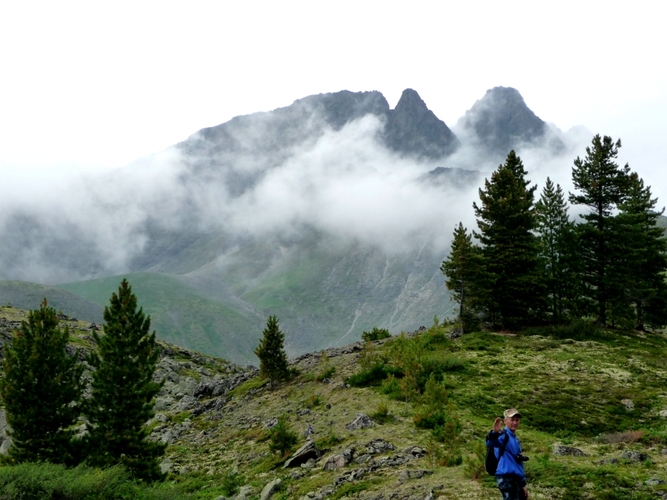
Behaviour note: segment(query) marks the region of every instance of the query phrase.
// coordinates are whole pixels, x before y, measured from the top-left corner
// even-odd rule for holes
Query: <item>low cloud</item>
[[[287,147],[262,145],[262,137],[266,137],[265,115],[258,114],[255,137],[242,136],[243,146],[235,151],[224,150],[206,157],[177,146],[110,173],[81,177],[50,189],[42,184],[35,187],[36,196],[16,196],[4,201],[0,230],[5,245],[0,251],[0,270],[3,277],[45,283],[73,281],[130,271],[157,236],[183,234],[185,238],[219,233],[253,239],[279,235],[297,238],[305,228],[376,246],[391,254],[424,249],[443,256],[447,253],[453,230],[460,220],[471,230],[475,227],[472,206],[482,182],[505,158],[482,157],[477,149],[465,145],[441,163],[418,161],[389,152],[376,138],[384,125],[380,118],[369,114],[339,129],[306,127],[309,135]],[[556,156],[542,148],[519,147],[529,179],[541,187],[548,175],[568,192],[572,161],[581,138],[567,138],[572,147]],[[479,181],[466,186],[429,183],[427,173],[439,166],[480,171]],[[252,130],[252,118],[247,118],[246,129]]]

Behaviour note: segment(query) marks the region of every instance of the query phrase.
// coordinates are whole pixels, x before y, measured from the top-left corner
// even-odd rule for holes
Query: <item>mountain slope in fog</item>
[[[65,195],[23,205],[4,215],[2,226],[5,244],[0,247],[0,269],[4,278],[63,284],[63,288],[103,306],[123,274],[137,282],[139,301],[152,317],[159,336],[172,342],[243,363],[254,360],[252,353],[268,315],[276,313],[287,336],[288,352],[295,354],[349,342],[374,325],[396,331],[413,330],[453,311],[439,267],[448,250],[450,235],[460,219],[470,223],[471,204],[486,174],[504,159],[509,147],[527,151],[536,148],[551,156],[560,150],[547,140],[547,126],[529,110],[515,89],[492,90],[465,115],[458,127],[459,136],[437,118],[415,91],[407,88],[394,110],[380,92],[341,92],[305,97],[284,108],[238,117],[220,125],[202,130],[175,146],[101,178],[88,179]]]

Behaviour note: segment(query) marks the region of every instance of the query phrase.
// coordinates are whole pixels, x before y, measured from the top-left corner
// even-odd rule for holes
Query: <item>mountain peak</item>
[[[387,146],[391,149],[401,153],[435,159],[440,159],[454,152],[459,147],[459,141],[451,130],[429,109],[416,91],[412,89],[405,89],[394,110],[390,110],[384,133],[384,139]]]
[[[499,86],[488,90],[483,97],[472,106],[459,121],[457,125],[463,132],[472,136],[492,154],[505,155],[512,149],[516,149],[525,144],[534,144],[544,141],[547,137],[549,130],[547,124],[536,115],[526,104],[519,91],[513,88]],[[550,147],[559,147],[552,140]]]

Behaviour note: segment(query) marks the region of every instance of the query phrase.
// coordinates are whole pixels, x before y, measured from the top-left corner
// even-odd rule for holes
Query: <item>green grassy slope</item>
[[[49,305],[64,314],[91,322],[101,323],[103,307],[95,301],[85,299],[78,294],[55,287],[17,281],[0,281],[0,305],[10,304],[19,309],[30,310],[38,309],[43,299],[47,299]]]
[[[336,488],[331,498],[379,498],[378,493],[391,491],[399,498],[424,498],[433,490],[433,498],[486,500],[499,497],[492,478],[482,471],[479,450],[495,416],[512,405],[524,415],[519,432],[525,454],[531,458],[526,467],[531,498],[546,500],[582,499],[639,500],[661,498],[659,491],[665,489],[667,457],[662,451],[667,445],[667,366],[667,338],[663,335],[640,335],[629,332],[614,332],[581,340],[560,337],[558,331],[529,332],[523,335],[476,332],[455,340],[448,339],[448,327],[439,326],[407,341],[393,338],[372,349],[370,356],[392,366],[407,353],[417,354],[419,379],[438,372],[449,401],[440,407],[460,424],[460,433],[448,427],[447,435],[456,439],[446,444],[430,430],[415,427],[414,416],[424,411],[424,395],[412,395],[407,404],[390,378],[362,387],[344,387],[343,382],[364,369],[358,353],[329,350],[327,357],[315,354],[297,363],[301,375],[271,391],[256,378],[239,388],[229,400],[222,419],[204,446],[196,438],[212,426],[206,418],[194,418],[191,439],[183,437],[172,450],[173,463],[189,472],[176,480],[185,484],[198,484],[198,498],[216,498],[218,486],[231,466],[237,463],[241,484],[251,484],[257,492],[275,477],[283,481],[277,500],[293,499],[329,487],[345,473],[366,468],[362,478]],[[299,437],[297,447],[305,443],[302,432],[309,423],[313,427],[315,443],[328,450],[312,469],[299,469],[297,475],[281,467],[285,460],[268,451],[268,433],[263,423],[282,414],[288,415],[291,428]],[[397,483],[401,467],[384,466],[369,471],[369,462],[353,462],[339,470],[323,471],[325,459],[346,449],[355,449],[355,457],[363,454],[367,442],[382,438],[394,444],[395,450],[372,458],[392,456],[414,444],[427,449],[427,455],[408,464],[406,468],[433,471],[421,478]],[[384,404],[388,416],[372,428],[350,431],[346,426],[359,411],[373,416]],[[554,446],[570,446],[582,451],[582,456],[554,455]],[[445,465],[442,459],[458,447],[464,462]]]
[[[134,273],[126,275],[58,285],[62,289],[86,298],[102,306],[107,305],[111,294],[116,291],[123,277],[127,278],[138,299],[138,303],[151,318],[152,328],[156,330],[160,339],[191,349],[242,363],[256,363],[256,359],[252,356],[252,351],[256,346],[261,335],[260,320],[249,314],[245,314],[236,307],[204,297],[198,292],[177,277],[151,273]]]

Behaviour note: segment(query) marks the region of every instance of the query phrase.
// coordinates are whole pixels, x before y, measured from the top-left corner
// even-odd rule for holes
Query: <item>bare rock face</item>
[[[456,136],[443,121],[438,118],[426,105],[417,92],[412,89],[405,89],[395,109],[389,112],[383,136],[384,141],[387,147],[401,154],[422,157],[430,159],[441,159],[453,153],[459,146],[459,141]]]
[[[477,101],[458,122],[456,128],[477,143],[491,154],[497,155],[501,160],[505,158],[510,150],[519,148],[523,145],[547,145],[551,150],[560,151],[565,147],[560,139],[551,136],[549,127],[527,106],[522,96],[516,89],[508,87],[494,87],[486,92],[483,98]]]

